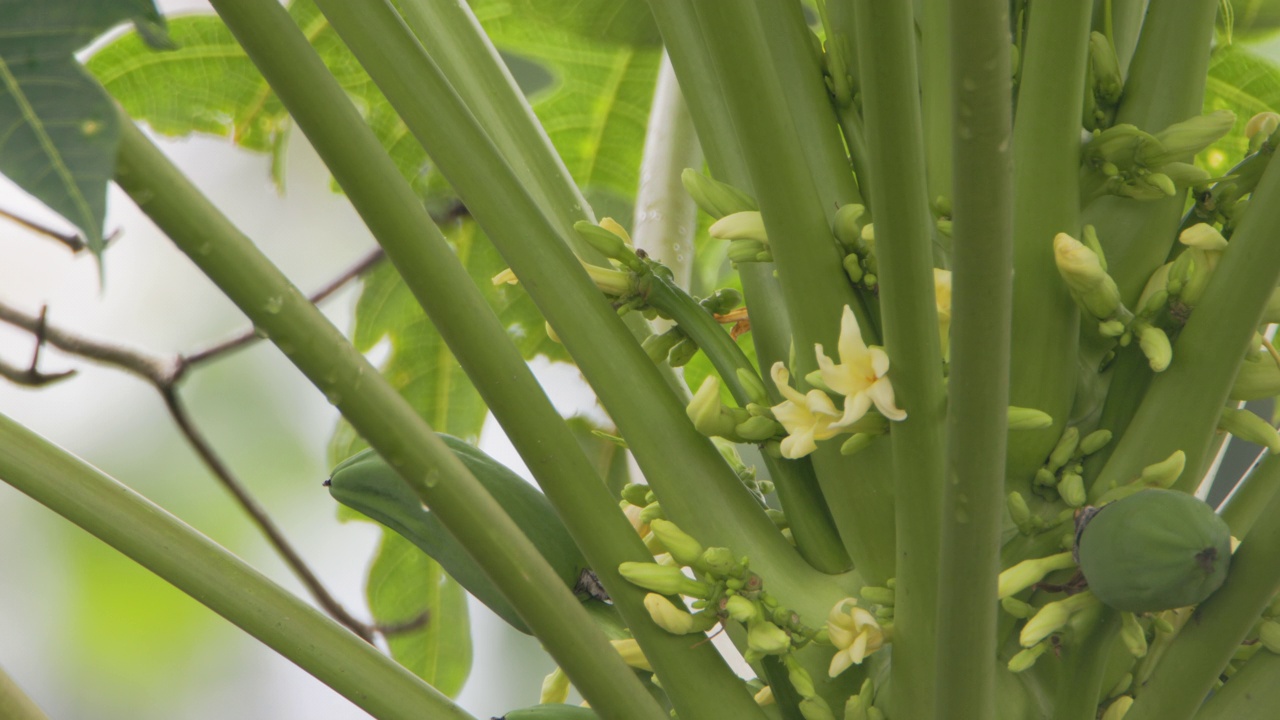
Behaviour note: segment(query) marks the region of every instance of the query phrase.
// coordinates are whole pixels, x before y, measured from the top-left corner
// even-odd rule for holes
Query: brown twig
[[[66,233],[17,215],[6,210],[0,208],[0,216],[39,234],[54,240],[66,246],[74,253],[82,252],[88,248],[88,244],[84,237],[77,233]],[[104,246],[119,237],[121,231],[117,229],[103,239]]]
[[[113,343],[93,339],[47,324],[45,308],[37,315],[31,315],[0,302],[0,321],[30,332],[36,341],[30,368],[20,369],[0,361],[0,375],[20,385],[42,386],[69,376],[76,371],[46,374],[37,369],[41,348],[46,343],[71,354],[130,373],[144,380],[159,392],[173,420],[189,444],[223,486],[230,492],[322,608],[335,619],[363,639],[372,642],[375,631],[386,635],[420,626],[427,619],[418,617],[409,623],[384,629],[371,626],[351,616],[327,590],[286,539],[264,509],[218,456],[193,423],[178,395],[178,383],[193,364],[207,362],[253,342],[257,337],[252,332],[242,333],[199,352],[165,358]],[[372,253],[311,296],[313,303],[322,300],[376,264],[383,257],[380,250]]]

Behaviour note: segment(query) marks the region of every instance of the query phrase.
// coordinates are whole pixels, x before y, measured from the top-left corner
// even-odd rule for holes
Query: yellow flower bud
[[[784,630],[771,622],[764,620],[758,620],[749,624],[747,641],[749,649],[764,655],[780,655],[786,653],[791,648],[791,640],[789,634]]]
[[[657,538],[676,561],[682,565],[689,566],[699,561],[704,549],[696,539],[684,532],[673,523],[664,519],[654,519],[650,524],[650,528]]]
[[[644,654],[636,640],[632,638],[619,639],[611,640],[611,645],[617,650],[624,661],[629,666],[638,669],[652,672],[653,668]]]

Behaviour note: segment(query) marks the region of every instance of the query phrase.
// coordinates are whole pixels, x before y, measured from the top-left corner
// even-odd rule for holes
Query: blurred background
[[[334,692],[203,607],[31,500],[0,482],[0,664],[52,717],[91,720],[326,718],[337,720],[368,717]],[[261,342],[191,373],[182,384],[182,396],[196,423],[232,469],[264,505],[328,588],[355,616],[368,619],[362,580],[378,536],[372,525],[337,522],[334,504],[321,484],[328,472],[325,449],[338,415],[271,345]],[[46,305],[51,325],[163,357],[191,351],[247,328],[244,317],[114,188],[106,229],[121,231],[107,255],[102,283],[94,259],[0,219],[0,301],[34,314]],[[156,391],[139,379],[46,349],[40,362],[43,372],[75,369],[76,376],[40,390],[0,382],[0,410],[150,498],[302,596],[303,589],[177,433]],[[324,284],[372,249],[374,243],[343,197],[331,192],[328,174],[299,132],[289,142],[285,195],[271,185],[268,157],[243,152],[221,138],[158,142],[199,187],[307,293]],[[482,605],[471,603],[475,662],[459,702],[482,719],[537,701],[541,678],[555,666],[534,640],[511,630]],[[571,367],[534,363],[564,413],[602,415],[591,394]],[[69,226],[0,177],[0,209],[68,231]],[[0,358],[20,367],[30,360],[32,336],[0,324]],[[481,447],[519,472],[527,472],[492,421],[482,435]],[[357,289],[352,285],[322,306],[339,328],[349,329]],[[1237,476],[1257,450],[1239,445],[1223,476]],[[165,13],[203,10],[207,4],[191,0],[159,0]],[[1268,56],[1280,58],[1280,45],[1271,43]]]

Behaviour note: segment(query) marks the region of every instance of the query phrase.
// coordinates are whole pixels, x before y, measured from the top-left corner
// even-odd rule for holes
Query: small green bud
[[[1207,184],[1212,178],[1208,172],[1196,165],[1190,163],[1172,162],[1159,167],[1159,172],[1170,178],[1177,187],[1192,187]]]
[[[719,288],[707,297],[699,301],[700,305],[710,313],[719,315],[727,313],[742,305],[743,299],[742,294],[734,288]]]
[[[861,235],[866,219],[866,209],[863,205],[855,204],[845,204],[838,209],[832,221],[833,233],[842,246],[847,250],[852,251],[858,249],[861,244]]]
[[[757,211],[745,211],[730,214],[725,216],[711,225],[708,233],[713,237],[725,240],[753,240],[768,244],[768,238],[761,213]]]
[[[844,720],[868,720],[868,716],[866,706],[861,697],[855,695],[849,698],[846,703],[844,711]]]
[[[1072,294],[1083,308],[1100,321],[1110,319],[1117,314],[1122,306],[1118,289],[1114,281],[1104,270],[1096,253],[1066,233],[1059,233],[1054,239],[1054,255],[1059,272]]]
[[[1144,147],[1139,154],[1139,160],[1149,167],[1158,167],[1170,162],[1189,162],[1197,154],[1228,133],[1234,124],[1236,115],[1226,110],[1220,110],[1208,114],[1196,116],[1170,126],[1155,134],[1155,138],[1159,141],[1158,152],[1153,148]]]
[[[642,507],[647,505],[652,501],[645,499],[651,489],[647,485],[635,483],[629,483],[623,486],[621,493],[622,499],[631,505]]]
[[[1125,324],[1118,320],[1108,320],[1099,323],[1098,331],[1101,336],[1114,338],[1119,337],[1125,334],[1127,328]]]
[[[780,655],[790,651],[791,641],[789,634],[784,630],[771,622],[763,620],[758,620],[749,624],[747,641],[749,649],[753,650],[763,655]]]
[[[815,695],[811,697],[805,697],[799,704],[799,709],[801,714],[805,720],[836,720],[835,717],[826,701]]]
[[[1240,439],[1260,445],[1275,453],[1280,452],[1280,435],[1272,425],[1262,418],[1248,410],[1224,407],[1218,424],[1218,428],[1230,433]]]
[[[1172,197],[1178,192],[1175,184],[1169,176],[1160,172],[1154,172],[1139,178],[1145,183],[1158,190],[1166,196]]]
[[[539,704],[561,704],[567,702],[570,688],[570,681],[567,675],[561,668],[557,667],[549,674],[544,677],[540,691]]]
[[[1047,603],[1033,617],[1028,620],[1020,634],[1019,641],[1024,648],[1032,647],[1052,634],[1066,626],[1071,616],[1071,607],[1064,600]]]
[[[742,568],[740,562],[734,557],[728,548],[720,547],[712,547],[706,549],[701,557],[699,566],[705,568],[711,575],[719,577],[737,577],[741,575]]]
[[[1095,92],[1100,101],[1112,106],[1119,101],[1124,86],[1117,57],[1114,48],[1106,35],[1092,31],[1089,42],[1089,55]]]
[[[1145,631],[1132,612],[1121,612],[1122,621],[1121,638],[1125,646],[1135,658],[1142,658],[1147,654],[1148,646]]]
[[[1136,126],[1129,124],[1118,124],[1096,133],[1084,149],[1086,156],[1098,164],[1111,163],[1127,169],[1135,164],[1135,157],[1141,147],[1149,143],[1158,143],[1153,136],[1140,130]]]
[[[727,257],[732,263],[755,262],[771,262],[771,255],[768,244],[757,240],[731,240],[727,250]]]
[[[1082,454],[1086,456],[1097,452],[1109,444],[1113,436],[1112,431],[1105,429],[1099,429],[1084,437],[1080,442],[1079,449]]]
[[[1051,427],[1053,423],[1052,417],[1043,411],[1033,408],[1009,406],[1008,411],[1008,430],[1036,430]]]
[[[1014,673],[1019,673],[1029,669],[1035,664],[1039,657],[1049,649],[1050,643],[1046,642],[1042,642],[1029,648],[1022,650],[1013,657],[1008,664],[1008,669]]]
[[[673,328],[665,332],[651,335],[643,341],[642,348],[651,361],[657,364],[666,362],[668,355],[675,346],[685,339],[685,334],[677,328]]]
[[[893,606],[895,603],[896,594],[894,590],[885,587],[871,586],[864,586],[860,591],[861,597],[869,603],[889,606]]]
[[[1002,599],[1013,595],[1043,580],[1043,578],[1052,572],[1076,567],[1071,552],[1064,552],[1046,557],[1025,560],[1000,573],[998,580],[998,597]]]
[[[1199,223],[1184,230],[1179,236],[1179,242],[1184,245],[1208,251],[1223,251],[1228,247],[1228,242],[1222,234],[1212,225],[1205,223]]]
[[[864,433],[856,433],[841,444],[840,453],[845,456],[851,456],[856,454],[869,446],[874,439],[874,436]]]
[[[1071,471],[1063,474],[1062,478],[1058,486],[1059,495],[1069,506],[1077,508],[1083,506],[1087,500],[1087,495],[1083,483],[1083,477]]]
[[[716,220],[733,213],[758,209],[755,200],[745,193],[732,186],[712,179],[688,167],[681,173],[681,182],[698,207]]]
[[[654,519],[650,524],[650,529],[679,565],[690,566],[699,561],[704,550],[700,543],[671,522],[663,519]]]
[[[1273,620],[1264,620],[1259,627],[1259,639],[1262,645],[1268,650],[1273,653],[1280,654],[1280,623]]]
[[[643,507],[639,516],[640,523],[646,524],[650,523],[655,519],[663,518],[664,516],[660,503],[656,502],[653,502]]]
[[[1138,331],[1139,345],[1142,351],[1147,358],[1150,368],[1155,372],[1161,372],[1167,369],[1172,359],[1172,351],[1168,337],[1163,330],[1143,322]]]
[[[1034,483],[1036,487],[1051,488],[1056,487],[1058,481],[1053,471],[1041,466],[1036,472],[1034,479]]]
[[[753,370],[746,368],[736,368],[735,376],[746,392],[752,403],[756,403],[762,406],[769,406],[771,402],[768,396],[766,388],[760,376]]]
[[[1132,685],[1134,677],[1132,673],[1125,673],[1115,685],[1107,694],[1108,699],[1122,694],[1128,690]]]
[[[644,599],[644,604],[652,620],[660,627],[670,633],[678,635],[683,635],[704,632],[715,625],[715,616],[701,614],[695,615],[677,606],[665,597],[656,593],[648,593]]]
[[[1005,612],[1014,617],[1020,619],[1025,619],[1031,617],[1035,612],[1035,607],[1028,603],[1011,596],[1007,596],[1000,600],[1002,608]]]
[[[783,656],[783,660],[788,672],[788,678],[796,692],[803,698],[811,698],[816,696],[816,692],[812,678],[808,672],[803,668],[793,654]]]
[[[678,343],[673,347],[668,356],[668,362],[672,368],[682,367],[690,362],[697,353],[699,349],[697,343],[690,337],[686,336]]]
[[[645,266],[639,260],[631,246],[625,230],[610,218],[603,218],[600,225],[581,220],[574,224],[575,231],[589,244],[608,258],[617,260],[633,270],[642,271]]]
[[[850,280],[854,283],[858,283],[862,281],[864,277],[864,273],[859,256],[855,253],[850,253],[843,258],[843,267]]]
[[[728,597],[726,601],[725,609],[728,616],[737,621],[744,624],[762,617],[761,611],[756,602],[736,594]]]
[[[1121,696],[1111,703],[1103,714],[1100,720],[1122,720],[1125,716],[1134,702],[1134,698],[1130,696]]]
[[[1038,528],[1033,515],[1024,497],[1017,491],[1009,493],[1007,497],[1007,508],[1014,523],[1023,534],[1029,535],[1034,533]]]
[[[734,434],[747,441],[758,442],[767,440],[781,433],[783,429],[777,422],[765,416],[754,416],[734,427]]]
[[[1140,477],[1140,483],[1144,485],[1168,489],[1176,482],[1185,468],[1186,456],[1182,450],[1177,450],[1164,460],[1147,466],[1142,471]]]
[[[710,584],[687,577],[679,567],[667,566],[644,562],[624,562],[619,567],[620,574],[631,583],[645,589],[664,595],[674,595],[678,594],[705,599],[711,595],[713,589]]]
[[[1046,467],[1051,471],[1056,471],[1068,462],[1077,449],[1080,437],[1078,428],[1073,426],[1065,429],[1057,444],[1050,454]]]
[[[720,388],[719,379],[714,373],[706,377],[686,409],[688,416],[699,433],[709,437],[733,437],[735,424],[731,415],[725,411],[720,401]]]

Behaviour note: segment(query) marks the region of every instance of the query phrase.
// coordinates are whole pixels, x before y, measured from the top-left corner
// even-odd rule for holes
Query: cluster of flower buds
[[[1208,173],[1192,163],[1194,156],[1230,131],[1235,121],[1234,113],[1220,110],[1172,125],[1153,135],[1129,124],[1122,124],[1095,131],[1084,149],[1084,163],[1093,172],[1089,178],[1097,187],[1097,192],[1144,200],[1160,199],[1174,196],[1180,188],[1202,185],[1211,179]]]
[[[686,169],[681,176],[683,185],[698,207],[715,220],[709,230],[711,237],[729,241],[728,257],[732,263],[772,261],[767,234],[756,201],[748,195],[728,184],[717,181],[691,169]]]
[[[1090,37],[1084,112],[1084,127],[1089,130],[1105,129],[1112,125],[1123,89],[1123,80],[1114,46],[1107,36],[1099,32],[1093,32]]]
[[[1102,605],[1090,591],[1086,590],[1055,601],[1051,601],[1038,609],[1032,608],[1033,613],[1025,623],[1019,636],[1019,643],[1024,648],[1009,661],[1008,666],[1011,672],[1022,672],[1033,666],[1040,656],[1055,646],[1054,635],[1070,631],[1077,627],[1086,627],[1091,625]]]
[[[1138,477],[1126,483],[1105,488],[1095,503],[1099,506],[1137,493],[1142,490],[1151,488],[1166,489],[1171,488],[1185,470],[1186,456],[1182,450],[1176,450],[1168,458],[1144,467]]]
[[[738,375],[743,384],[752,389],[758,388],[759,392],[752,395],[764,402],[751,402],[744,408],[723,404],[721,396],[721,385],[718,377],[713,374],[705,378],[686,409],[689,417],[698,431],[709,437],[717,437],[738,443],[763,443],[780,438],[785,434],[783,426],[776,421],[767,401],[763,386],[754,373],[742,369]]]
[[[860,287],[873,291],[878,287],[878,265],[875,253],[875,240],[874,227],[864,206],[860,204],[847,204],[839,207],[832,221],[832,231],[844,254],[843,267],[851,282]]]
[[[1083,459],[1103,448],[1112,440],[1112,433],[1105,429],[1095,430],[1082,438],[1077,427],[1067,427],[1042,467],[1037,470],[1032,485],[1033,490],[1042,495],[1054,493],[1071,508],[1078,508],[1085,504],[1087,497],[1083,476]],[[1036,530],[1031,521],[1019,522],[1021,512],[1013,516],[1021,531],[1032,535]],[[1012,514],[1017,502],[1010,497],[1010,509]]]
[[[689,363],[699,350],[698,343],[677,325],[664,332],[651,335],[643,341],[642,346],[649,358],[656,363],[668,362],[671,367],[681,367]],[[717,290],[707,297],[698,301],[699,305],[714,317],[725,316],[743,304],[742,294],[731,287]],[[639,304],[644,301],[638,297],[632,306],[643,310],[650,320],[655,316],[666,316],[655,307]]]
[[[1054,239],[1055,262],[1069,292],[1082,311],[1098,322],[1098,331],[1102,336],[1117,338],[1121,347],[1129,346],[1135,337],[1152,370],[1158,372],[1166,370],[1172,359],[1171,345],[1167,333],[1150,323],[1149,314],[1136,315],[1123,304],[1117,285],[1107,271],[1105,256],[1092,226],[1085,226],[1082,242],[1065,233],[1059,233]]]
[[[875,697],[875,691],[872,681],[868,679],[862,685],[859,694],[851,696],[846,703],[844,714],[845,720],[885,720],[885,713],[874,705]]]

